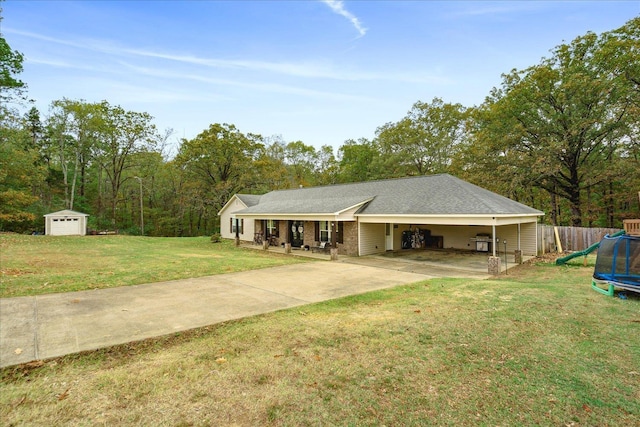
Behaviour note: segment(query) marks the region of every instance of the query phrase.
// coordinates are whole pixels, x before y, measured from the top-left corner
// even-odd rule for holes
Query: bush
[[[221,234],[219,233],[214,233],[211,237],[211,242],[213,243],[217,243],[221,242]]]

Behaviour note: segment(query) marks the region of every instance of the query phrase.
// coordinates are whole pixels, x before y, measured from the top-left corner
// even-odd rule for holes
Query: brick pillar
[[[286,242],[284,247],[285,249],[285,254],[290,254],[291,252],[291,243]]]
[[[240,241],[239,237],[236,237],[235,240],[235,245],[236,247],[240,246]]]
[[[522,251],[520,250],[515,250],[515,263],[518,264],[522,264]]]
[[[488,257],[488,273],[492,275],[499,275],[500,273],[501,265],[501,261],[500,257],[495,257],[492,256]]]
[[[331,261],[335,261],[338,260],[338,248],[332,247],[330,249],[330,257]]]

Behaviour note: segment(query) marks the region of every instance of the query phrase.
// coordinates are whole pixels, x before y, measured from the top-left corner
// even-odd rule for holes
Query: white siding
[[[233,201],[227,205],[220,215],[220,233],[223,238],[235,239],[235,234],[232,230],[231,225],[231,219],[235,218],[234,213],[247,207],[235,196]],[[247,241],[253,241],[255,226],[255,221],[252,219],[244,219],[243,224],[242,231],[239,235],[240,240]]]
[[[524,256],[537,256],[537,223],[533,222],[521,224],[521,249]]]
[[[385,252],[385,223],[379,224],[367,223],[365,224],[360,224],[359,231],[359,255],[361,256]]]
[[[443,236],[443,247],[449,249],[459,249],[476,250],[475,241],[470,240],[479,234],[486,234],[491,235],[492,231],[492,226],[454,226],[427,224],[411,224],[411,229],[419,228],[423,230],[427,229],[430,230],[432,236]],[[516,223],[511,225],[496,226],[496,235],[500,240],[500,244],[496,248],[500,253],[504,253],[504,240],[507,240],[507,252],[512,253],[518,248],[518,227]],[[520,239],[520,246],[524,256],[535,255],[536,251],[536,223],[529,223],[521,224]],[[401,248],[402,231],[409,230],[409,224],[399,224],[398,228],[394,229],[394,248]]]

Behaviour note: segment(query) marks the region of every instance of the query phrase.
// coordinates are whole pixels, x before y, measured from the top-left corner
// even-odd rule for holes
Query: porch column
[[[286,223],[286,229],[284,235],[284,240],[285,244],[284,248],[285,250],[285,254],[290,254],[291,252],[291,241],[290,243],[289,238],[291,227],[291,220],[287,220]]]
[[[332,261],[334,261],[338,259],[337,237],[337,221],[331,221],[331,239],[330,256]]]
[[[263,249],[266,250],[268,249],[269,243],[267,239],[267,220],[262,220],[262,230],[263,240]]]
[[[240,246],[239,231],[239,220],[236,216],[235,221],[235,246]]]
[[[499,275],[501,268],[501,260],[496,254],[496,248],[499,243],[499,241],[496,236],[496,229],[495,224],[492,224],[492,256],[488,257],[488,273],[492,275]]]

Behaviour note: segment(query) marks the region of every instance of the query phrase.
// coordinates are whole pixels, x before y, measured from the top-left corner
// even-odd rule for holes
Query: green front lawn
[[[230,322],[168,336],[0,371],[0,417],[6,425],[151,425],[184,426],[232,425],[317,426],[412,426],[435,425],[466,426],[625,426],[638,425],[640,410],[640,297],[630,293],[627,300],[603,296],[590,289],[591,267],[543,264],[521,266],[496,280],[436,279]],[[249,255],[261,259],[260,253],[252,251]]]
[[[36,236],[12,234],[0,234],[0,266],[1,274],[0,297],[8,297],[107,288],[242,271],[307,261],[296,257],[282,256],[238,248],[230,240],[212,244],[208,237],[176,238],[123,236]]]

